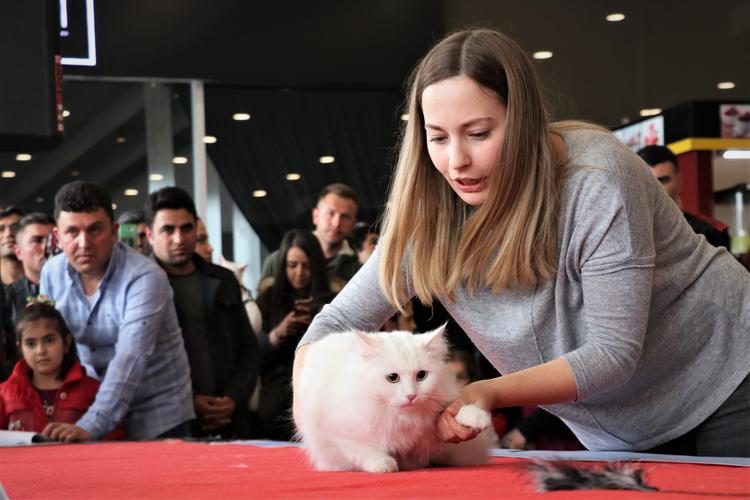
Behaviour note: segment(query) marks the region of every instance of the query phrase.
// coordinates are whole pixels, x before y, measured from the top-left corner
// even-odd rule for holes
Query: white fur
[[[296,394],[295,423],[312,465],[318,470],[362,470],[370,472],[389,472],[428,466],[431,462],[443,465],[468,465],[485,463],[488,449],[494,444],[489,414],[473,405],[461,408],[459,414],[471,427],[489,429],[471,441],[454,445],[443,444],[436,435],[436,420],[444,408],[459,395],[459,390],[454,376],[444,361],[446,349],[442,328],[419,336],[404,331],[368,333],[354,332],[331,334],[310,346],[306,353]],[[390,383],[386,377],[394,372],[400,376],[398,382]],[[428,372],[424,380],[418,380],[420,371]],[[415,397],[410,404],[409,395]]]
[[[237,279],[241,287],[242,293],[242,298],[249,319],[252,327],[256,334],[262,329],[262,315],[260,310],[253,298],[250,292],[244,285],[243,276],[248,264],[240,265],[234,262],[227,260],[221,254],[219,257],[219,265],[233,272]]]

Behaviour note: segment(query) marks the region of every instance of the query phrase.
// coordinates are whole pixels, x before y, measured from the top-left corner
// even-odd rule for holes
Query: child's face
[[[69,346],[69,342],[65,342],[62,336],[57,330],[55,324],[48,320],[40,320],[25,324],[22,331],[21,348],[23,358],[35,374],[57,377],[65,354]]]

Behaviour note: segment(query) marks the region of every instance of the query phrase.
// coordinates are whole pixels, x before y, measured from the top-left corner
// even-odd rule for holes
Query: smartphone
[[[137,248],[137,244],[138,224],[120,224],[118,231],[118,240],[129,246],[133,248]]]
[[[294,305],[294,309],[295,315],[310,315],[310,307],[313,300],[312,296],[307,298],[295,300]]]

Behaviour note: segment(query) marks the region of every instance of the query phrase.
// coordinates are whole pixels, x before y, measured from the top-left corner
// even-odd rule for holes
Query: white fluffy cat
[[[487,461],[487,452],[496,441],[489,413],[473,405],[462,406],[456,418],[461,424],[486,430],[470,441],[457,444],[445,444],[436,436],[436,420],[444,408],[460,394],[456,379],[444,361],[447,350],[442,327],[428,333],[415,335],[404,331],[368,333],[354,332],[331,334],[310,346],[306,353],[299,379],[295,420],[298,431],[313,466],[319,470],[362,470],[370,472],[390,472],[434,465],[473,465]]]

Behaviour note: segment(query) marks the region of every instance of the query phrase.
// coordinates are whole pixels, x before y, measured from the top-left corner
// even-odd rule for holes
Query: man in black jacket
[[[637,153],[651,168],[652,173],[662,185],[668,195],[682,208],[680,197],[681,181],[678,169],[678,161],[676,156],[668,147],[657,145],[651,145],[640,149]],[[703,214],[694,214],[683,211],[684,216],[695,233],[704,235],[709,243],[717,247],[722,246],[730,250],[730,237],[727,225]]]
[[[193,436],[220,436],[224,438],[247,438],[252,433],[248,423],[247,402],[255,387],[259,366],[257,341],[244,308],[239,284],[231,271],[205,261],[195,253],[197,213],[192,199],[182,188],[168,187],[151,193],[146,204],[147,236],[156,260],[167,273],[174,292],[174,300],[190,364],[194,399],[194,407],[197,417],[193,430]]]

